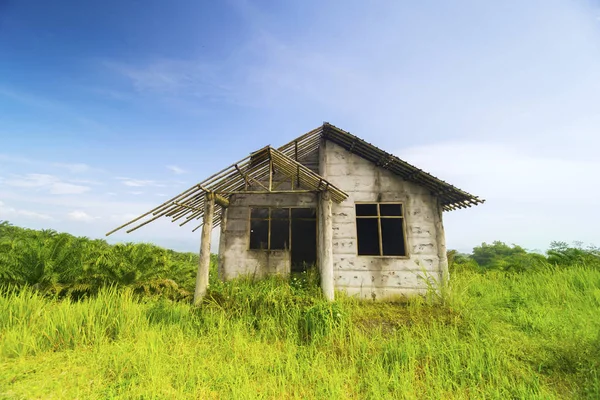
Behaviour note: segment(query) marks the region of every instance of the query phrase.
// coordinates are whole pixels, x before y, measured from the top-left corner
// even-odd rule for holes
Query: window
[[[310,232],[310,230],[316,230],[316,213],[315,209],[307,208],[252,208],[250,218],[250,249],[269,250],[280,250],[291,249],[291,233],[295,231],[297,246],[299,250],[303,242],[303,236],[316,236],[316,232]]]
[[[356,210],[358,255],[373,256],[406,256],[406,240],[404,232],[404,213],[403,204],[399,203],[356,203]]]
[[[283,250],[289,247],[289,209],[267,208],[256,208],[251,209],[250,224],[250,249],[275,250]]]

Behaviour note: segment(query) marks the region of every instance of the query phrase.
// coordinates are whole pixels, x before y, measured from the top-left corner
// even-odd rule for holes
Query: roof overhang
[[[216,204],[213,226],[218,226],[222,219],[223,209],[228,206],[230,197],[236,194],[265,193],[272,193],[329,192],[332,200],[338,203],[346,199],[348,195],[319,175],[286,154],[269,146],[266,146],[195,185],[155,208],[126,223],[107,233],[107,236],[121,229],[128,227],[127,234],[162,217],[171,218],[171,222],[181,221],[178,225],[183,226],[195,220],[203,219],[207,194],[211,194]],[[276,172],[290,179],[291,188],[279,189],[273,185],[272,178]],[[193,232],[202,226],[201,224],[193,228]],[[299,154],[296,147],[296,159]]]
[[[485,202],[486,201],[458,188],[438,178],[361,139],[347,132],[328,123],[323,123],[321,136],[327,140],[333,142],[349,151],[362,157],[372,162],[382,168],[389,170],[403,179],[407,181],[413,182],[429,189],[432,194],[440,199],[443,210],[447,211],[471,207]]]

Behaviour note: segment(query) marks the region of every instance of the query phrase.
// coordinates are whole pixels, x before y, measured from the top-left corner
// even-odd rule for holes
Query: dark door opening
[[[315,209],[302,208],[295,209],[291,209],[291,273],[305,272],[310,267],[316,264],[317,258],[317,236],[316,213]]]

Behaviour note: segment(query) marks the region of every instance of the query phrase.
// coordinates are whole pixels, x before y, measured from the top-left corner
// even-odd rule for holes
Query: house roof
[[[438,197],[445,211],[469,207],[480,204],[485,201],[448,183],[341,129],[326,122],[321,126],[276,149],[267,146],[255,152],[195,185],[155,208],[109,232],[108,235],[129,226],[128,233],[162,217],[171,218],[172,222],[180,221],[180,227],[203,218],[205,194],[209,192],[217,194],[225,201],[232,195],[246,189],[248,185],[261,186],[260,180],[269,176],[269,166],[298,182],[304,189],[315,192],[330,191],[333,201],[342,202],[348,195],[315,172],[317,166],[313,165],[311,171],[310,164],[311,160],[315,160],[323,139],[330,141],[382,168],[389,170],[403,179],[428,188],[434,196]],[[214,226],[218,226],[221,222],[223,207],[218,201],[215,209]],[[201,227],[200,223],[193,231]]]
[[[430,189],[431,193],[439,198],[444,211],[466,208],[484,203],[485,200],[460,189],[426,172],[358,137],[331,124],[325,122],[323,125],[292,141],[279,148],[281,152],[292,157],[295,153],[299,154],[298,159],[302,162],[303,158],[311,159],[310,155],[318,151],[323,139],[333,142],[352,153],[372,162],[382,168],[389,170],[403,179],[412,182]]]
[[[469,207],[484,203],[486,201],[476,196],[462,190],[434,176],[363,140],[343,130],[328,123],[324,123],[321,129],[321,136],[326,139],[339,145],[347,150],[364,158],[374,163],[378,166],[391,171],[405,180],[410,181],[430,189],[431,193],[440,199],[442,207],[446,211]]]

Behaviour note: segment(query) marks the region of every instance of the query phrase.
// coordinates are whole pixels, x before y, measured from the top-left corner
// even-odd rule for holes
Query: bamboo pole
[[[184,194],[185,194],[194,189],[196,187],[195,185],[182,193],[181,193],[169,200],[165,202],[151,210],[137,217],[118,227],[107,233],[106,232],[106,236],[108,236],[113,233],[141,219],[159,209],[165,205],[174,201]]]
[[[232,194],[230,195],[237,194],[282,194],[303,193],[312,193],[316,191],[312,190],[277,190],[269,191],[264,190],[260,191],[237,191],[227,192],[227,194]]]
[[[270,192],[272,191],[273,177],[273,160],[271,156],[271,154],[269,151],[269,176],[268,191]]]

